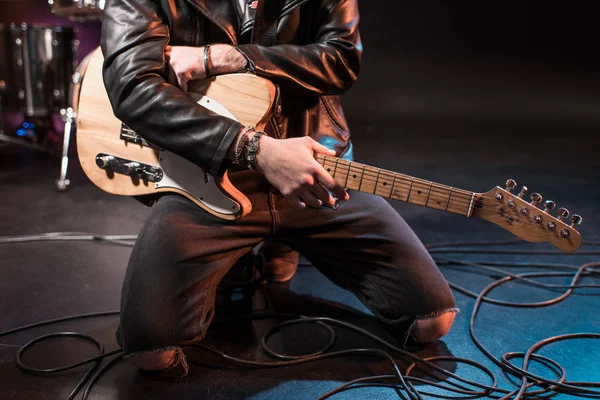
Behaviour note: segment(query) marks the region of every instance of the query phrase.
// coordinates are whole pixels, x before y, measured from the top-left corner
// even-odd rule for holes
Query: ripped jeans
[[[377,318],[390,327],[406,330],[415,320],[456,311],[454,299],[447,282],[414,232],[392,207],[381,197],[350,191],[350,200],[341,203],[337,211],[327,207],[299,210],[271,187],[261,175],[253,171],[230,171],[231,182],[251,200],[253,208],[250,214],[235,222],[224,221],[209,214],[185,198],[175,195],[166,195],[153,205],[132,251],[122,289],[120,324],[116,337],[126,357],[158,350],[175,349],[180,353],[180,346],[201,340],[206,333],[213,317],[217,285],[237,260],[265,239],[276,238],[286,242],[301,254],[334,283],[354,293]]]

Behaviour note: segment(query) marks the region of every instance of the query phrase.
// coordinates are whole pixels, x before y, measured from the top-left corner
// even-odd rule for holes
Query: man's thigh
[[[349,201],[341,204],[338,210],[323,208],[292,212],[284,206],[281,211],[281,236],[287,240],[327,277],[340,286],[355,293],[360,300],[381,319],[390,324],[408,324],[416,318],[438,315],[449,310],[455,310],[454,298],[447,282],[420,240],[399,214],[383,198],[357,192],[351,192]]]
[[[221,220],[207,213],[187,199],[174,195],[168,195],[159,200],[152,208],[141,230],[130,258],[123,284],[121,300],[120,342],[127,356],[134,353],[178,346],[184,342],[198,339],[204,335],[214,313],[214,299],[218,283],[237,260],[270,233],[271,225],[269,209],[257,209],[242,222],[233,223]]]

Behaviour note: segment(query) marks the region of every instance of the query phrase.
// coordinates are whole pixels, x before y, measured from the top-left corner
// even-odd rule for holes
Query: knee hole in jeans
[[[449,332],[455,318],[456,312],[452,311],[448,311],[440,315],[426,318],[419,318],[415,320],[411,328],[413,337],[418,343],[425,344],[438,340]]]
[[[148,371],[158,371],[165,370],[177,363],[178,352],[175,348],[169,350],[160,350],[132,355],[129,359],[130,362],[140,369]]]

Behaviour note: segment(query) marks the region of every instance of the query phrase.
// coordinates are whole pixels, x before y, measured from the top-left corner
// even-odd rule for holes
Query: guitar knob
[[[575,225],[579,225],[582,223],[583,219],[580,215],[574,214],[573,214],[571,218],[571,225],[569,226],[574,227]]]
[[[526,186],[523,186],[518,195],[519,198],[522,198],[525,193],[528,189]]]
[[[556,204],[551,200],[547,200],[544,204],[545,206],[545,210],[544,208],[543,212],[547,213],[555,208]]]
[[[569,216],[569,212],[568,209],[562,207],[558,209],[557,214],[558,220],[562,221],[562,219],[566,218]]]
[[[103,169],[107,169],[111,167],[112,163],[115,159],[116,158],[114,156],[106,155],[103,156],[97,156],[95,161],[96,161],[97,166]]]
[[[532,193],[530,197],[532,201],[531,202],[530,204],[534,206],[542,202],[542,197],[540,194],[536,193]]]
[[[517,186],[517,182],[512,179],[508,179],[506,182],[506,190],[510,192],[513,189]]]

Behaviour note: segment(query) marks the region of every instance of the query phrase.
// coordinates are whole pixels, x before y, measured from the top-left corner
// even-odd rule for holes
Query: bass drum
[[[66,107],[68,101],[67,97],[73,72],[77,64],[76,54],[79,43],[75,38],[76,32],[75,28],[55,26],[30,26],[24,23],[20,25],[11,24],[10,31],[12,52],[12,77],[14,81],[14,89],[11,84],[11,90],[15,91],[17,99],[15,106],[20,106],[20,111],[27,117],[45,117]]]

